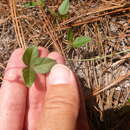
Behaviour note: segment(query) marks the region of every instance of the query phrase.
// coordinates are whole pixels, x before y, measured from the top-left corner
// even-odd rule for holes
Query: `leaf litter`
[[[69,16],[64,18],[59,18],[52,16],[49,12],[47,8],[51,9],[54,12],[58,13],[58,9],[62,2],[55,0],[53,2],[49,0],[45,2],[46,7],[44,11],[40,7],[26,8],[22,8],[23,1],[18,1],[15,7],[11,2],[9,3],[3,0],[0,4],[0,21],[2,21],[0,24],[0,78],[1,84],[6,65],[11,53],[17,48],[32,45],[47,47],[50,51],[55,50],[62,50],[63,55],[65,56],[66,60],[66,64],[74,70],[78,75],[80,80],[86,96],[86,102],[87,110],[90,122],[92,122],[92,126],[94,130],[102,130],[107,129],[112,130],[116,130],[120,128],[120,130],[125,130],[129,129],[128,125],[129,117],[128,107],[124,107],[130,104],[126,102],[130,97],[129,95],[130,91],[130,81],[128,75],[130,70],[129,63],[130,65],[129,56],[122,58],[129,54],[128,52],[120,54],[114,56],[114,52],[115,53],[126,50],[130,48],[130,30],[129,32],[130,24],[129,20],[130,18],[130,4],[129,0],[118,0],[109,1],[105,0],[77,1],[70,1]],[[74,31],[74,37],[83,36],[88,36],[92,38],[91,42],[79,48],[72,48],[66,49],[66,37],[68,28],[72,28]],[[103,59],[89,61],[83,62],[77,60],[79,59],[89,59],[94,58],[97,56],[104,56]],[[91,94],[108,87],[113,86],[100,93],[92,98]],[[17,11],[17,20],[14,13],[11,13]],[[106,55],[113,55],[110,57],[105,57]],[[66,59],[73,59],[70,62]],[[25,4],[28,1],[24,1]],[[122,82],[117,82],[120,80]],[[10,7],[9,9],[8,4]]]

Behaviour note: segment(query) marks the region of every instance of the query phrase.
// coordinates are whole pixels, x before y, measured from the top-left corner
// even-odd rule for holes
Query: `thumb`
[[[44,107],[41,123],[40,129],[38,130],[74,130],[75,128],[79,110],[79,97],[77,85],[73,74],[71,70],[65,66],[60,64],[58,64],[54,66],[51,71],[47,78],[47,90],[46,94]]]

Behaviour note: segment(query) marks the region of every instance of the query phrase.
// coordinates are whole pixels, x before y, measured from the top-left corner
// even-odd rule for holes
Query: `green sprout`
[[[69,10],[70,4],[69,0],[63,0],[63,1],[60,6],[59,5],[58,11],[60,15],[66,15],[67,14]]]
[[[52,67],[56,64],[56,61],[52,59],[48,58],[43,58],[39,57],[38,48],[34,46],[30,46],[32,47],[27,48],[24,53],[23,57],[23,61],[26,66],[23,70],[23,76],[25,84],[27,87],[31,87],[33,84],[36,78],[36,74],[45,74],[49,72]]]
[[[24,7],[29,8],[35,7],[38,6],[44,7],[45,5],[45,0],[39,0],[35,2],[32,1],[28,2],[27,1],[24,5]]]
[[[79,48],[89,42],[91,42],[91,38],[86,36],[81,36],[74,38],[74,35],[72,29],[69,29],[67,35],[67,40],[69,41],[70,45],[70,47],[75,48]]]

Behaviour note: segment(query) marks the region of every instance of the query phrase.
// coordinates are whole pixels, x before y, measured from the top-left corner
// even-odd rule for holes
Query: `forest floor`
[[[29,7],[24,6],[29,0],[12,0],[8,1],[4,0],[1,0],[0,5],[0,86],[3,78],[3,74],[9,58],[11,54],[15,49],[20,47],[25,48],[30,45],[42,46],[47,48],[51,51],[54,50],[59,52],[65,57],[66,63],[78,76],[82,87],[84,92],[85,98],[86,108],[91,125],[93,130],[130,130],[130,103],[127,101],[130,97],[130,0],[70,0],[70,7],[68,15],[65,17],[60,17],[58,14],[58,8],[63,0],[46,0],[44,8],[39,6]],[[67,39],[67,34],[70,29],[74,32],[74,37],[81,36],[87,36],[93,39],[89,43],[79,48],[68,47],[69,43]]]

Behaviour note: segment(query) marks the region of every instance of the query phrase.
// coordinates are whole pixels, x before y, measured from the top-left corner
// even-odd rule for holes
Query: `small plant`
[[[44,7],[45,5],[45,0],[39,0],[35,2],[31,1],[24,4],[24,7],[29,8],[39,6]]]
[[[58,18],[59,20],[60,17],[58,13],[54,11],[50,8],[47,8],[48,12],[54,17]]]
[[[26,66],[23,70],[23,75],[24,81],[27,87],[31,87],[34,82],[36,78],[36,75],[37,73],[44,74],[48,73],[52,67],[56,64],[56,61],[52,59],[48,58],[42,58],[37,56],[39,56],[38,49],[37,47],[33,46],[28,48],[27,48],[24,53],[23,57],[23,61]]]
[[[73,48],[79,48],[87,43],[91,41],[91,38],[86,36],[81,36],[77,37],[74,39],[73,33],[72,29],[69,29],[67,35],[67,40],[69,41],[70,45],[69,46]]]
[[[63,1],[60,6],[59,5],[58,11],[60,15],[66,15],[67,14],[69,10],[70,4],[69,0],[63,0]]]

